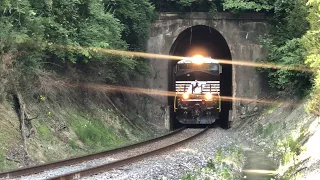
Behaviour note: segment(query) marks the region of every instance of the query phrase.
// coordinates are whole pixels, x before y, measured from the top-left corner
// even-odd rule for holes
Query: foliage
[[[240,12],[244,12],[249,10],[258,12],[263,11],[271,11],[269,10],[273,9],[273,3],[275,3],[271,0],[250,0],[224,0],[223,5],[223,9],[235,13]]]
[[[38,124],[40,125],[37,125],[37,132],[38,136],[47,141],[48,141],[52,140],[53,136],[52,132],[49,128],[42,124]]]
[[[113,135],[117,133],[115,133],[113,127],[107,128],[101,121],[97,120],[89,120],[91,121],[84,122],[80,122],[73,124],[71,124],[71,128],[72,127],[79,138],[84,144],[92,148],[103,147],[114,147],[118,146],[118,144],[114,144],[112,143],[119,142],[119,139],[115,136]]]
[[[260,123],[259,123],[255,131],[256,134],[259,135],[263,134],[264,130],[264,128],[262,124]]]
[[[145,46],[147,38],[148,31],[150,27],[152,22],[155,18],[155,13],[154,8],[148,0],[116,0],[118,1],[110,0],[104,0],[105,5],[109,12],[113,12],[115,17],[124,23],[124,30],[122,34],[123,39],[128,43],[130,50],[145,50]]]
[[[220,0],[215,1],[209,0],[151,0],[151,2],[155,4],[156,10],[162,12],[206,12],[215,11],[217,10],[222,11],[221,2]]]
[[[205,12],[220,11],[218,12],[226,11],[235,13],[240,12],[261,12],[259,11],[265,12],[273,10],[273,6],[274,0],[255,0],[251,1],[247,0],[159,0],[150,0],[155,4],[157,11],[164,12]]]
[[[288,66],[303,67],[306,54],[306,50],[302,43],[301,38],[307,30],[309,26],[306,18],[308,10],[304,2],[299,0],[282,1],[278,0],[274,4],[274,14],[269,18],[270,28],[269,36],[265,38],[262,42],[268,50],[268,55],[266,59],[262,60],[262,62],[267,63],[278,64]],[[304,91],[309,89],[310,85],[311,74],[302,70],[298,71],[288,70],[284,68],[279,69],[264,69],[260,71],[267,72],[269,79],[270,86],[282,91],[286,90],[287,92],[302,95]]]
[[[303,163],[303,160],[298,156],[304,151],[307,149],[303,146],[306,139],[308,139],[309,135],[305,127],[300,127],[300,131],[298,136],[289,135],[285,138],[283,140],[279,140],[276,144],[276,148],[278,152],[280,155],[281,160],[280,162],[282,166],[280,166],[279,170],[278,170],[281,175],[281,179],[296,179],[299,173],[298,173],[297,169],[299,169]]]
[[[208,160],[206,166],[202,168],[198,168],[195,170],[191,172],[189,172],[183,175],[182,179],[186,180],[201,179],[212,179],[210,178],[217,179],[227,180],[230,179],[236,179],[240,178],[233,172],[240,166],[244,159],[244,156],[242,151],[238,147],[231,145],[232,146],[224,147],[225,148],[219,147],[214,156],[214,158]]]
[[[308,55],[307,58],[306,63],[309,64],[312,69],[316,69],[315,78],[313,82],[313,97],[311,101],[309,103],[307,108],[309,112],[310,112],[319,116],[320,114],[320,108],[319,110],[320,104],[320,74],[318,69],[320,66],[320,43],[319,45],[320,39],[320,2],[316,0],[309,0],[308,2],[309,10],[309,14],[307,18],[310,24],[310,30],[304,35],[303,40],[304,44],[307,50]]]
[[[17,167],[15,167],[16,165],[15,163],[9,160],[4,156],[2,152],[0,152],[0,165],[1,167],[0,172],[6,172],[12,170],[13,170]]]
[[[306,54],[306,50],[301,43],[300,39],[295,39],[291,40],[287,40],[285,44],[281,46],[271,45],[269,47],[270,53],[268,57],[268,62],[271,63],[283,65],[290,67],[290,66],[303,67]],[[280,90],[288,89],[295,90],[300,89],[298,90],[303,90],[303,88],[307,88],[310,84],[310,74],[302,71],[298,71],[282,69],[275,70],[268,70],[268,76],[271,80],[269,82],[271,86],[276,88]]]
[[[145,60],[140,60],[129,57],[109,55],[90,48],[103,48],[127,50],[129,47],[133,49],[144,49],[149,27],[154,17],[154,9],[147,0],[117,1],[117,2],[109,0],[102,1],[98,0],[48,0],[44,1],[30,0],[6,0],[0,2],[0,26],[1,30],[0,35],[0,63],[6,68],[0,68],[0,82],[8,82],[8,72],[14,72],[14,79],[19,80],[15,85],[22,89],[24,84],[28,82],[38,82],[39,78],[39,71],[56,71],[60,73],[62,69],[56,67],[69,67],[72,65],[83,71],[97,67],[94,71],[103,72],[94,74],[105,82],[110,83],[124,83],[132,77],[148,74],[148,67]],[[48,66],[54,64],[59,66]]]
[[[287,138],[280,142],[278,142],[277,147],[279,147],[279,150],[281,154],[282,159],[282,163],[285,164],[289,163],[291,161],[295,161],[297,157],[303,150],[303,148],[300,141],[304,134],[299,138],[295,139],[291,136],[287,137]]]

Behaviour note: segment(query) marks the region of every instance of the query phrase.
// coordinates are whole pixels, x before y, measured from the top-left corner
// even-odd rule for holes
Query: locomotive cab
[[[176,64],[175,71],[175,86],[176,94],[174,100],[174,111],[176,115],[176,119],[182,124],[212,124],[219,118],[219,114],[221,110],[220,85],[220,75],[222,72],[222,68],[218,61],[214,59],[210,58],[205,58],[201,56],[195,56],[191,58],[186,58],[181,60]]]

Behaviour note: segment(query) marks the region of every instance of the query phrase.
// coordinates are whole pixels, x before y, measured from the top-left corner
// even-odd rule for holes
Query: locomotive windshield
[[[178,71],[191,70],[202,70],[217,71],[219,70],[219,66],[218,64],[210,63],[204,63],[200,65],[191,63],[187,63],[189,64],[178,64],[178,69],[177,69]]]
[[[179,71],[190,71],[194,70],[209,71],[219,72],[220,68],[219,63],[217,60],[209,58],[205,58],[201,57],[203,58],[196,58],[198,59],[191,58],[187,58],[180,60],[177,64],[176,70]]]

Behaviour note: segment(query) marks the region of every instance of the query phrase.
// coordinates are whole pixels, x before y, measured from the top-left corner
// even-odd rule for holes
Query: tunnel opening
[[[180,33],[174,42],[172,46],[170,51],[170,55],[187,57],[191,57],[197,54],[215,59],[232,60],[231,53],[228,45],[225,39],[218,31],[211,27],[202,25],[198,25],[189,28]],[[222,68],[222,72],[220,76],[220,92],[221,96],[232,97],[232,65],[228,64],[221,64]],[[230,128],[229,116],[229,112],[232,107],[232,102],[228,101],[221,101],[221,111],[219,117],[218,123],[224,128]],[[178,61],[173,60],[168,62],[168,91],[176,92],[175,81],[175,71],[174,69]],[[174,97],[168,97],[168,101],[170,109],[170,125],[171,129],[174,129],[181,125],[176,119],[174,111]]]

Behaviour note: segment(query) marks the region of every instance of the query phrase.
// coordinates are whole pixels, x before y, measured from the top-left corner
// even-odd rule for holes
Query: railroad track
[[[112,150],[76,158],[70,159],[48,164],[13,171],[4,173],[0,173],[0,179],[4,178],[5,179],[78,179],[100,173],[125,165],[156,155],[162,153],[169,151],[188,142],[197,137],[203,134],[208,128],[191,132],[187,128],[182,128],[177,130],[160,137],[139,143]],[[67,172],[53,173],[57,170],[65,168],[66,169],[72,169],[73,166],[78,166],[81,168],[74,168],[77,170],[68,170]],[[93,165],[87,168],[83,168],[92,161],[97,161],[95,160],[101,159],[102,163]],[[115,159],[109,160],[105,160],[110,156]],[[47,175],[49,171],[54,171],[49,173],[52,175]],[[161,143],[166,144],[161,146]]]

